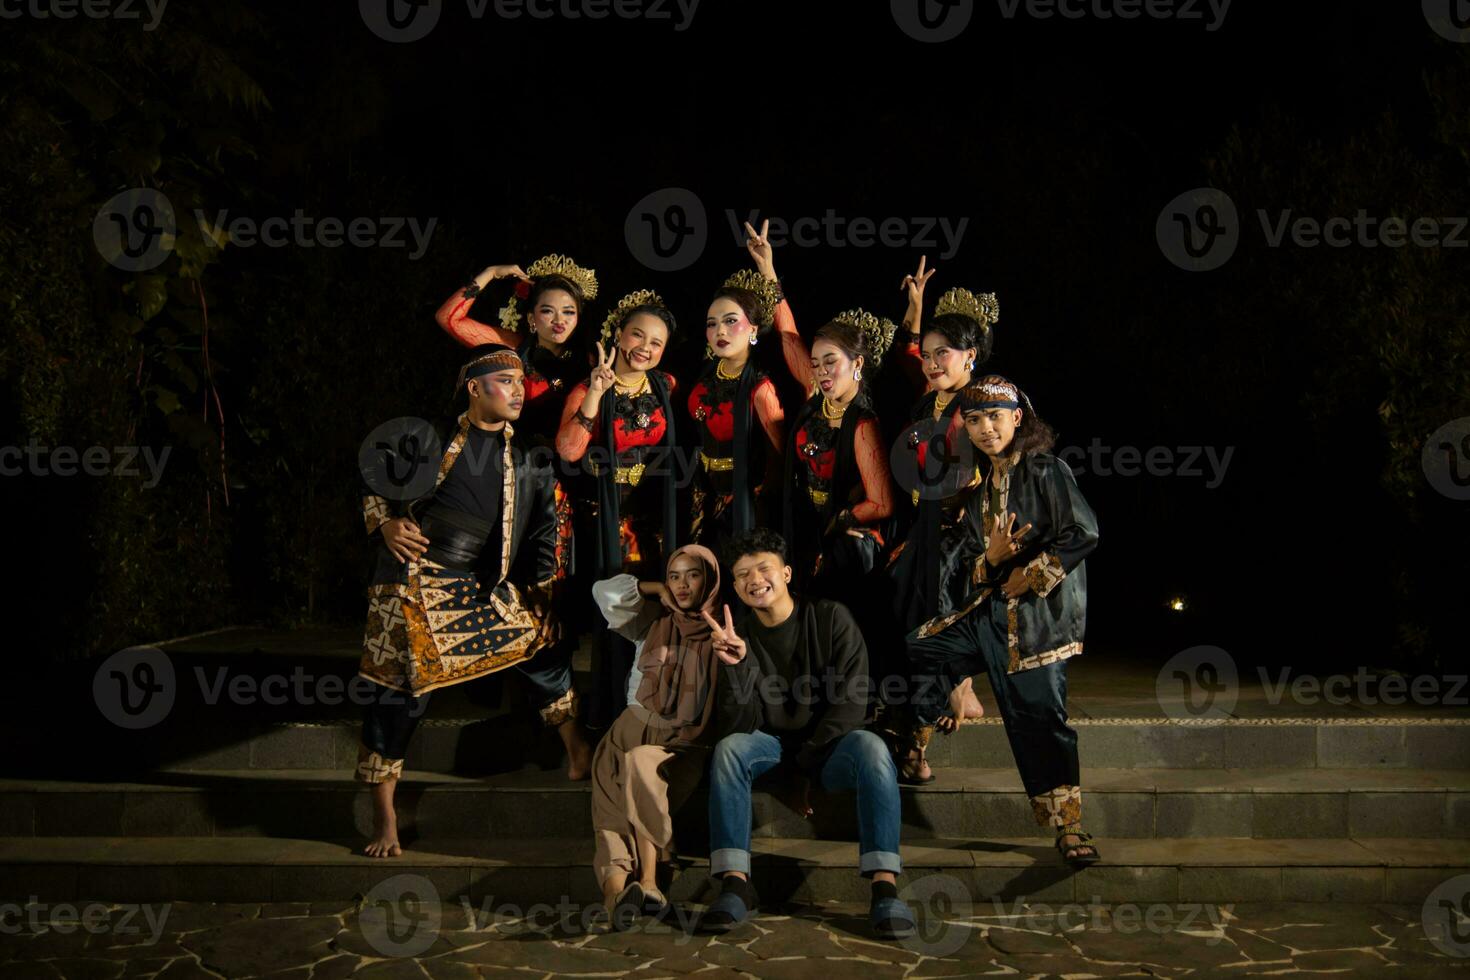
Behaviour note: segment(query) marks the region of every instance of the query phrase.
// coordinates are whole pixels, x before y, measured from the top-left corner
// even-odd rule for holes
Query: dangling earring
[[[975,365],[974,359],[972,358],[967,361],[966,373],[972,373],[974,369]]]
[[[758,342],[758,338],[756,334],[752,333],[750,337],[750,346],[756,346]]]
[[[855,369],[853,377],[853,381],[861,381],[862,377],[862,371],[860,367]]]
[[[707,343],[704,354],[705,360],[713,359],[714,355],[712,347]]]

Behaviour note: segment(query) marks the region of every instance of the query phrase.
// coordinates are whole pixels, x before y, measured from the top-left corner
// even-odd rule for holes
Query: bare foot
[[[963,703],[963,719],[968,720],[981,719],[984,715],[984,710],[973,690],[972,681],[966,680],[966,692]]]
[[[594,751],[593,747],[579,723],[573,719],[561,725],[561,733],[568,758],[567,773],[569,781],[581,781],[590,778],[590,773]]]
[[[967,712],[966,699],[974,700],[971,678],[967,677],[952,690],[949,698],[950,712],[954,725],[954,729],[958,729],[963,723],[966,718],[972,717]],[[975,705],[978,709],[978,701]]]
[[[393,805],[393,797],[397,779],[389,779],[373,785],[374,821],[373,840],[366,845],[364,852],[367,856],[380,858],[400,856],[402,852],[397,833],[396,814]]]

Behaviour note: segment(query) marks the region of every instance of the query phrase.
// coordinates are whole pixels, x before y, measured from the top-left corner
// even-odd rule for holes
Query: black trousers
[[[411,739],[428,708],[433,692],[415,696],[374,683],[374,699],[365,707],[357,776],[368,783],[398,776]],[[550,725],[559,724],[568,717],[575,717],[576,701],[572,688],[571,645],[560,643],[554,647],[543,649],[530,659],[508,668],[521,676],[533,693],[532,700],[537,703],[543,721]]]
[[[1009,660],[1006,604],[991,597],[940,633],[921,639],[909,633],[908,650],[912,673],[912,711],[918,727],[932,726],[947,710],[949,696],[962,679],[984,671],[989,678],[1018,770],[1039,821],[1056,826],[1080,820],[1080,782],[1076,732],[1068,723],[1066,704],[1066,661],[1007,674]]]

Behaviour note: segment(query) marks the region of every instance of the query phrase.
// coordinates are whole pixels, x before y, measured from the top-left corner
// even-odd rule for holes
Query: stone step
[[[1084,811],[1090,831],[1112,838],[1215,838],[1470,837],[1470,771],[1407,769],[1327,770],[1233,769],[1229,770],[1095,769],[1084,771]],[[277,837],[348,838],[367,835],[371,825],[370,799],[347,769],[289,770],[181,771],[134,782],[0,779],[0,833],[20,837]],[[591,837],[590,783],[568,783],[561,771],[528,771],[482,779],[421,773],[405,776],[396,795],[404,839]],[[904,835],[914,837],[1023,836],[1036,832],[1030,805],[1014,769],[937,769],[934,784],[901,788]],[[757,837],[855,840],[857,830],[850,801],[816,795],[812,819],[800,819],[770,792],[757,791],[754,800],[754,832]],[[679,822],[681,843],[697,850],[700,819]],[[706,798],[701,789],[682,812],[702,817]]]
[[[1338,719],[1274,719],[1189,723],[1159,718],[1074,719],[1083,769],[1221,769],[1249,767],[1290,770],[1413,769],[1470,769],[1470,724],[1463,720],[1378,719],[1368,722]],[[69,736],[78,750],[59,753],[48,731],[35,726],[12,733],[12,773],[54,778],[135,776],[156,771],[350,768],[356,761],[359,724],[354,718],[325,723],[276,720],[272,709],[258,707],[252,715],[241,711],[199,718],[175,717],[142,731],[123,731],[95,717],[80,716]],[[520,710],[482,718],[424,718],[411,743],[406,763],[408,770],[480,776],[522,769],[528,765],[548,768],[560,765],[563,751],[554,733],[540,729],[530,712]],[[935,736],[928,753],[938,767],[1011,768],[1015,762],[1002,725],[992,717],[968,724],[951,736]],[[108,745],[106,754],[97,754],[96,745]]]
[[[354,844],[320,840],[254,838],[0,837],[0,901],[38,902],[322,902],[403,889],[406,876],[422,876],[433,888],[420,899],[480,905],[585,903],[597,900],[590,838],[469,840],[436,839],[388,861],[354,854]],[[1046,839],[916,839],[903,845],[906,874],[900,881],[922,894],[946,893],[955,903],[1022,900],[1046,902],[1248,902],[1421,903],[1439,884],[1470,869],[1467,852],[1431,841],[1370,838],[1255,840],[1221,839],[1100,839],[1103,863],[1077,872],[1066,868]],[[857,873],[857,849],[852,843],[766,838],[753,841],[754,879],[764,902],[866,899],[867,884]],[[683,863],[668,891],[675,901],[698,900],[708,895],[707,863],[697,858]]]

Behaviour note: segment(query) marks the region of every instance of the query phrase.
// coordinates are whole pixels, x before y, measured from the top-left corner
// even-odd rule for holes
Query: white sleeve
[[[592,583],[591,594],[605,618],[610,629],[636,644],[660,614],[661,604],[639,593],[637,577],[627,574],[622,574]]]

